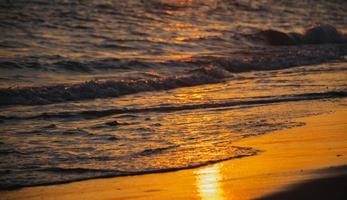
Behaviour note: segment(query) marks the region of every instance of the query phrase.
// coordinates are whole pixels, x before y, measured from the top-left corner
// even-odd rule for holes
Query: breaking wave
[[[248,52],[239,52],[223,57],[204,56],[194,57],[184,64],[197,68],[189,71],[183,75],[179,75],[149,79],[126,80],[88,81],[83,83],[68,85],[61,85],[37,87],[0,89],[0,105],[34,105],[47,104],[88,99],[115,97],[141,92],[150,91],[167,90],[181,87],[185,87],[220,82],[227,78],[233,77],[233,73],[263,70],[276,70],[305,65],[322,63],[334,59],[338,59],[347,54],[347,45],[321,45],[319,46],[291,47],[256,50]]]
[[[108,178],[120,176],[130,176],[147,174],[152,173],[158,173],[174,171],[185,169],[195,168],[223,161],[240,158],[248,156],[252,156],[257,155],[258,151],[254,149],[246,147],[239,147],[233,146],[234,150],[235,148],[236,155],[233,155],[213,160],[203,161],[205,162],[190,163],[186,165],[168,168],[163,168],[151,169],[140,171],[122,171],[110,169],[102,169],[80,168],[67,168],[57,167],[37,169],[35,170],[36,176],[41,178],[37,179],[27,182],[18,182],[8,181],[10,182],[2,181],[0,184],[0,190],[9,190],[21,188],[23,187],[59,184],[98,178]],[[156,149],[155,150],[151,149],[145,150],[137,156],[146,156],[151,153],[157,153],[164,150],[172,148],[171,146],[166,148]],[[7,176],[18,176],[18,172],[9,170],[5,171],[0,171],[0,175]],[[49,179],[45,178],[46,175]],[[13,173],[17,173],[16,175]]]

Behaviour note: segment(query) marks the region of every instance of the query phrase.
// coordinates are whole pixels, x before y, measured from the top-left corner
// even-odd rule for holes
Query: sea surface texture
[[[345,106],[342,99],[347,97],[347,0],[302,0],[298,1],[276,0],[79,0],[0,0],[0,190],[28,186],[60,183],[93,178],[140,174],[189,168],[262,153],[255,149],[232,145],[235,141],[279,130],[304,125],[297,118],[329,112],[332,105]],[[267,36],[265,30],[275,30],[280,41],[276,46]],[[325,25],[329,30],[318,33],[318,39],[311,35],[310,28]],[[282,45],[287,36],[299,38],[300,44]],[[319,42],[312,42],[312,38]]]

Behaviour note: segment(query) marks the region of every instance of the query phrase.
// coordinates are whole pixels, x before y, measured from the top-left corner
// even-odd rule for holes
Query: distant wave
[[[166,106],[143,108],[135,108],[131,109],[126,108],[122,109],[97,110],[75,111],[71,112],[49,113],[43,113],[38,115],[22,117],[20,116],[0,116],[0,120],[17,120],[40,119],[67,118],[74,117],[80,117],[82,116],[90,118],[96,118],[108,116],[118,114],[135,113],[152,112],[170,112],[186,110],[216,108],[237,106],[269,104],[276,103],[286,102],[303,101],[325,99],[339,98],[343,98],[347,97],[347,87],[345,90],[335,91],[329,91],[325,92],[296,94],[290,95],[268,96],[262,96],[245,99],[215,103],[193,104],[184,105],[178,106]]]
[[[235,73],[259,70],[277,70],[292,67],[320,63],[346,55],[347,51],[347,45],[319,45],[321,46],[288,47],[261,49],[245,52],[234,53],[228,56],[222,57],[205,56],[195,57],[184,63],[194,69],[184,75],[180,75],[168,77],[162,77],[151,79],[127,80],[115,81],[111,80],[107,81],[90,81],[82,83],[69,85],[63,85],[36,87],[0,89],[0,105],[34,105],[47,104],[88,99],[115,97],[130,94],[147,91],[165,90],[219,82],[228,77],[233,77],[230,72]]]
[[[329,25],[320,25],[311,28],[307,30],[302,34],[301,33],[293,32],[287,33],[276,30],[269,29],[260,31],[257,35],[263,37],[269,44],[274,45],[293,45],[316,44],[340,44],[347,43],[347,35],[343,34],[339,31],[333,26]]]
[[[156,66],[161,63],[153,63],[142,61],[136,60],[122,59],[111,58],[113,59],[102,59],[91,61],[81,62],[79,61],[63,60],[52,62],[43,62],[36,58],[19,58],[15,60],[8,59],[10,60],[0,60],[0,69],[27,69],[47,71],[76,72],[89,73],[95,71],[109,70],[120,69],[130,69],[134,67],[139,68],[143,67],[144,68],[148,68],[152,66]],[[44,59],[50,59],[50,57],[41,57]]]

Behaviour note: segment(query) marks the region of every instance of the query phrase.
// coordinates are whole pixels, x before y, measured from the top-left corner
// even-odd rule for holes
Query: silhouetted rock
[[[312,44],[316,44],[339,43],[347,43],[347,35],[342,34],[334,27],[330,25],[320,25],[315,27],[314,27],[307,30],[304,35],[294,32],[286,33],[279,31],[270,29],[259,32],[259,35],[265,39],[270,45],[289,45]]]
[[[307,44],[315,44],[334,43],[341,43],[343,42],[343,38],[341,33],[339,33],[337,29],[334,27],[330,25],[321,25],[308,29],[305,33],[304,38],[304,42]]]
[[[270,30],[265,30],[260,32],[260,35],[264,36],[271,46],[272,45],[294,45],[298,44],[296,40],[290,35],[279,31],[268,29]]]

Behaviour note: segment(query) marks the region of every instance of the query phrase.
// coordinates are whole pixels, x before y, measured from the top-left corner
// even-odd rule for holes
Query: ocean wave
[[[138,108],[111,109],[107,110],[92,110],[67,112],[53,113],[42,113],[38,115],[22,117],[20,116],[0,116],[0,120],[17,120],[40,119],[67,118],[80,117],[82,116],[89,119],[98,118],[112,115],[121,114],[143,113],[146,112],[171,112],[187,110],[204,109],[217,108],[239,106],[245,106],[260,105],[287,102],[304,101],[326,99],[343,98],[347,97],[347,87],[346,89],[337,91],[332,91],[312,93],[307,93],[287,95],[271,96],[262,96],[254,97],[242,100],[242,99],[230,101],[215,103],[191,104],[186,105],[174,106],[162,106],[158,107]]]
[[[221,78],[224,78],[228,76],[228,72],[215,68],[211,68],[200,71],[204,73],[194,73],[173,77],[168,77],[145,80],[145,79],[126,81],[106,81],[102,82],[94,81],[90,81],[79,84],[71,85],[63,85],[43,87],[24,88],[12,89],[0,89],[0,105],[11,105],[22,104],[26,105],[43,104],[47,104],[68,101],[73,101],[77,100],[98,98],[117,97],[123,95],[147,91],[166,90],[181,87],[193,86],[202,84],[219,82]]]
[[[56,167],[52,167],[50,168],[45,168],[37,170],[38,171],[46,172],[61,173],[80,173],[101,172],[118,172],[115,170],[105,170],[101,169],[83,168],[70,168]]]
[[[150,156],[150,155],[163,153],[165,151],[179,147],[176,145],[174,146],[170,146],[158,148],[150,149],[146,149],[140,152],[134,154],[134,156]]]
[[[257,48],[246,51],[235,52],[228,55],[220,56],[216,57],[212,56],[205,56],[193,57],[190,62],[197,66],[213,66],[222,68],[230,72],[236,73],[253,71],[270,70],[278,70],[292,67],[317,64],[340,58],[347,54],[347,44],[326,44],[322,45],[289,46]]]
[[[147,174],[154,173],[159,173],[175,171],[186,169],[190,169],[204,166],[228,160],[242,158],[242,157],[253,156],[257,154],[259,151],[248,147],[241,147],[233,146],[238,153],[234,155],[218,159],[195,163],[191,163],[186,165],[168,168],[149,169],[141,171],[123,171],[108,169],[77,168],[52,167],[39,169],[35,169],[35,174],[43,179],[44,176],[50,177],[50,181],[46,178],[46,180],[30,180],[24,183],[21,179],[19,182],[15,181],[6,181],[6,176],[15,177],[15,174],[21,174],[19,172],[8,170],[2,173],[0,170],[0,174],[5,174],[0,180],[4,180],[0,182],[0,190],[11,190],[26,187],[39,186],[46,185],[61,184],[85,180],[99,178],[108,178],[122,176],[131,176]],[[63,173],[66,176],[62,176]]]
[[[14,60],[12,59],[4,59],[0,60],[0,69],[28,69],[45,71],[66,72],[73,72],[88,73],[97,71],[108,70],[115,70],[130,69],[136,67],[137,69],[142,68],[149,68],[154,67],[159,65],[161,63],[153,63],[144,61],[127,59],[118,59],[114,58],[106,59],[96,59],[92,61],[86,61],[84,62],[72,60],[64,60],[58,57],[59,61],[51,62],[46,62],[41,60],[48,60],[53,58],[43,56],[39,59],[34,57],[24,58]]]
[[[235,73],[263,70],[276,70],[311,64],[316,64],[339,58],[347,54],[347,45],[321,45],[317,46],[308,46],[297,48],[288,47],[284,48],[260,49],[252,51],[235,53],[228,56],[221,57],[207,56],[194,57],[184,63],[191,66],[194,70],[190,70],[187,74],[166,77],[162,77],[150,79],[126,80],[115,81],[111,80],[105,81],[89,81],[77,84],[21,88],[14,88],[0,89],[0,105],[37,105],[89,99],[114,97],[141,92],[150,91],[166,90],[184,87],[194,86],[204,84],[217,83],[233,76],[230,72]],[[74,63],[68,62],[64,63],[69,66],[74,65]],[[129,65],[140,65],[130,61]],[[179,63],[175,62],[172,64],[182,64],[183,62]]]

